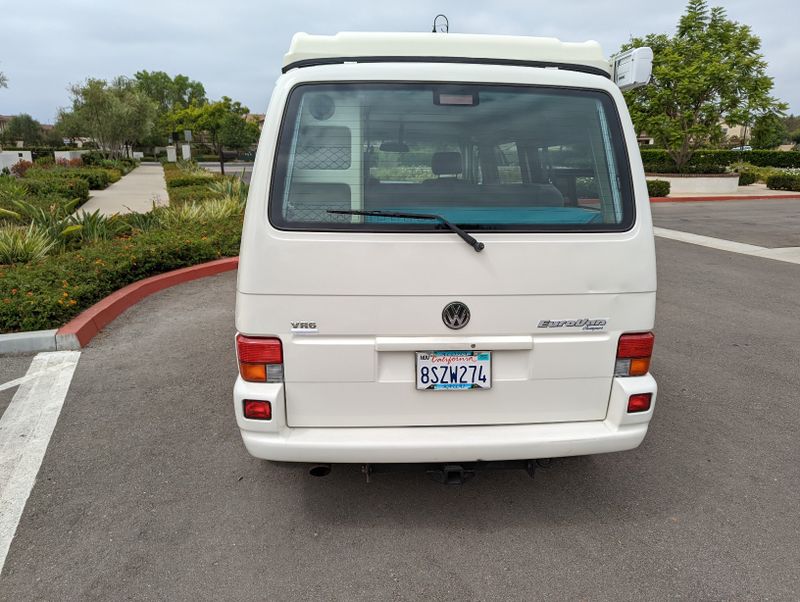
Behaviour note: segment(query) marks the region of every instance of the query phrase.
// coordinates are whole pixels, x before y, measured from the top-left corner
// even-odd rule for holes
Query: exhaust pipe
[[[324,477],[329,475],[331,471],[331,464],[319,464],[312,466],[309,470],[309,475],[316,477]]]

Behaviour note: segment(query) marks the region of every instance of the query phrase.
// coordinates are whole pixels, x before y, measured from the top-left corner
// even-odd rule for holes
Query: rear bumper
[[[256,457],[271,460],[321,463],[372,463],[459,462],[547,458],[602,453],[637,448],[647,432],[647,424],[631,425],[614,429],[605,422],[594,422],[560,424],[451,427],[354,428],[305,428],[289,429],[276,433],[241,432],[247,452]]]
[[[657,388],[655,380],[649,374],[643,377],[614,379],[606,418],[602,421],[481,426],[346,428],[291,428],[286,426],[282,385],[257,385],[255,392],[250,384],[238,379],[234,391],[234,403],[237,421],[246,448],[250,454],[258,458],[279,461],[319,463],[421,463],[489,461],[546,458],[593,454],[628,450],[637,447],[645,437],[655,404]],[[242,399],[272,400],[274,418],[267,422],[244,419],[242,412]],[[628,396],[638,393],[653,393],[650,411],[633,414],[626,413]]]

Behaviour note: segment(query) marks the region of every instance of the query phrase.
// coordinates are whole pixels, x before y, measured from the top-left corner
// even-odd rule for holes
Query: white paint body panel
[[[322,462],[419,462],[524,459],[617,451],[636,447],[643,439],[652,410],[636,415],[625,414],[628,394],[657,391],[652,377],[612,378],[619,334],[653,329],[656,285],[655,255],[648,194],[635,136],[621,93],[611,81],[600,76],[561,70],[488,65],[384,63],[319,66],[292,70],[277,81],[256,157],[243,232],[237,287],[236,330],[249,336],[278,336],[283,342],[285,383],[257,384],[238,380],[234,392],[235,415],[248,451],[259,458],[287,461]],[[607,92],[618,106],[631,168],[636,210],[635,226],[623,233],[479,233],[487,248],[479,254],[451,232],[396,233],[276,231],[268,222],[267,206],[280,119],[290,90],[299,83],[392,80],[524,84],[597,89]],[[416,391],[413,352],[451,349],[492,350],[493,387],[489,390]],[[443,307],[454,299],[468,304],[473,318],[463,330],[449,330],[440,319]],[[602,332],[582,332],[579,328],[538,329],[540,320],[608,318],[608,326]],[[241,415],[243,399],[271,400],[274,416],[267,422],[248,420]],[[458,259],[445,275],[432,275],[424,264],[433,253]],[[315,321],[316,334],[291,333],[291,321]]]

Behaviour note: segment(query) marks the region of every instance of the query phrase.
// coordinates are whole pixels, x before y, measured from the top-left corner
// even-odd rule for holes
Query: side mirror
[[[610,62],[612,70],[612,76],[614,81],[622,91],[626,91],[634,89],[647,84],[650,80],[652,72],[653,50],[648,47],[639,47],[618,54],[611,57]]]

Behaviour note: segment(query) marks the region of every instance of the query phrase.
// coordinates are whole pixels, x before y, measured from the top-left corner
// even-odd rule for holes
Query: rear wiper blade
[[[484,243],[478,241],[473,237],[458,226],[449,221],[441,215],[433,214],[409,213],[394,212],[377,210],[328,210],[327,213],[332,214],[384,217],[403,219],[412,219],[431,220],[438,221],[460,237],[478,252],[482,251],[485,247]]]

